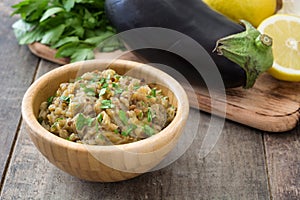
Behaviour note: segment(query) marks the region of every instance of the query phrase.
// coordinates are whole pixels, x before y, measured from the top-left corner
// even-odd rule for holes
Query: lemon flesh
[[[267,34],[273,38],[273,50],[274,60],[273,65],[269,72],[272,76],[280,80],[289,81],[300,81],[300,21],[300,17],[294,16],[284,15],[278,14],[273,16],[266,19],[259,25],[258,30],[263,33]]]
[[[205,3],[215,10],[221,13],[231,19],[237,22],[241,20],[245,20],[250,22],[254,27],[256,27],[266,18],[274,14],[276,10],[276,4],[277,6],[276,0],[263,0],[265,1],[257,0],[203,0]]]

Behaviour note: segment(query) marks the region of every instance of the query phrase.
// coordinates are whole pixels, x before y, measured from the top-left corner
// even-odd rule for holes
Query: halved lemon
[[[268,72],[274,77],[280,80],[291,81],[295,82],[300,80],[300,17],[287,15],[278,14],[270,17],[266,19],[259,25],[258,30],[262,33],[269,35],[273,38],[273,49],[274,61],[273,65]]]

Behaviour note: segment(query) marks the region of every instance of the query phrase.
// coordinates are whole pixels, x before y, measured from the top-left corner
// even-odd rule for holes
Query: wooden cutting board
[[[300,101],[300,83],[293,83],[276,80],[266,73],[259,77],[253,88],[246,90],[241,88],[227,89],[226,92],[226,101],[222,100],[217,100],[217,104],[221,107],[226,106],[226,118],[233,121],[261,130],[271,132],[283,132],[295,128],[298,123],[300,115],[300,109],[299,105]],[[209,93],[198,86],[193,86],[194,91],[189,87],[184,86],[188,95],[196,92],[197,99],[195,98],[190,100],[191,106],[206,112],[210,113],[211,109],[211,99]],[[69,59],[58,59],[54,57],[56,51],[38,43],[29,45],[30,50],[36,55],[40,57],[59,64],[65,64],[69,63]],[[136,61],[145,62],[132,54],[127,54],[126,57],[122,57],[120,58]],[[108,58],[110,54],[106,53]]]

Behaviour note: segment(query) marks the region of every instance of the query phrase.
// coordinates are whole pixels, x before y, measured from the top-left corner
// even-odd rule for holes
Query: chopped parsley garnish
[[[103,83],[102,88],[107,88],[109,86],[108,83]]]
[[[101,96],[105,94],[107,89],[108,88],[102,88],[99,93],[99,96]]]
[[[89,88],[85,87],[84,90],[85,93],[89,96],[95,96],[96,95],[95,90],[94,88]]]
[[[103,109],[109,109],[114,107],[114,105],[113,105],[111,100],[103,100],[102,99],[100,108]]]
[[[54,97],[55,96],[52,96],[47,99],[48,107],[51,103],[52,104]]]
[[[70,103],[70,97],[68,96],[61,96],[60,99],[62,101],[67,102],[65,103]]]
[[[124,91],[123,90],[119,85],[119,84],[116,83],[112,83],[112,87],[116,89],[114,90],[116,94],[120,94]]]
[[[105,83],[106,81],[106,79],[105,78],[101,78],[99,82],[101,85]]]
[[[120,86],[118,84],[113,82],[112,85],[114,88],[118,88]]]
[[[128,119],[125,111],[121,110],[119,112],[119,117],[123,124],[126,125],[127,125],[128,121]]]
[[[94,118],[87,117],[87,118],[81,113],[80,113],[77,118],[76,121],[75,125],[77,130],[79,130],[79,131],[83,129],[83,127],[87,125],[87,126],[91,126],[94,120]]]
[[[117,74],[118,75],[113,76],[118,80],[122,77],[121,76]]]
[[[152,114],[151,109],[148,108],[147,116],[147,120],[148,122],[152,122]]]
[[[154,129],[149,126],[150,125],[145,124],[143,128],[145,133],[149,136],[152,136],[154,133],[155,135],[155,133]]]
[[[82,77],[78,77],[74,80],[77,81],[82,80]]]
[[[151,96],[156,97],[156,88],[152,88],[154,89],[151,89],[151,94],[150,92]]]
[[[135,84],[133,87],[134,90],[136,90],[140,88],[141,86],[139,84]]]
[[[103,114],[101,113],[97,115],[97,119],[99,123],[102,123],[103,119]]]
[[[117,88],[116,90],[115,88],[115,93],[118,94],[119,94],[123,93],[123,89],[119,88]]]
[[[65,118],[57,118],[56,117],[55,122],[57,122],[64,119]]]
[[[131,132],[137,128],[137,126],[133,124],[130,124],[128,128],[124,131],[123,131],[120,133],[124,136],[128,136]]]

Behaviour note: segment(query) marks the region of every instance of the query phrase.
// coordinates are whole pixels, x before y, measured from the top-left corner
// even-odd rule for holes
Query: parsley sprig
[[[11,15],[20,14],[21,19],[14,23],[13,25],[14,33],[20,45],[38,42],[49,46],[58,50],[55,57],[70,57],[72,62],[94,58],[94,54],[93,50],[102,42],[116,33],[115,29],[110,24],[104,12],[104,4],[105,0],[24,0],[16,4],[11,7],[16,10]],[[122,48],[123,46],[119,40],[117,41],[108,42],[102,45],[102,51],[113,51]]]

